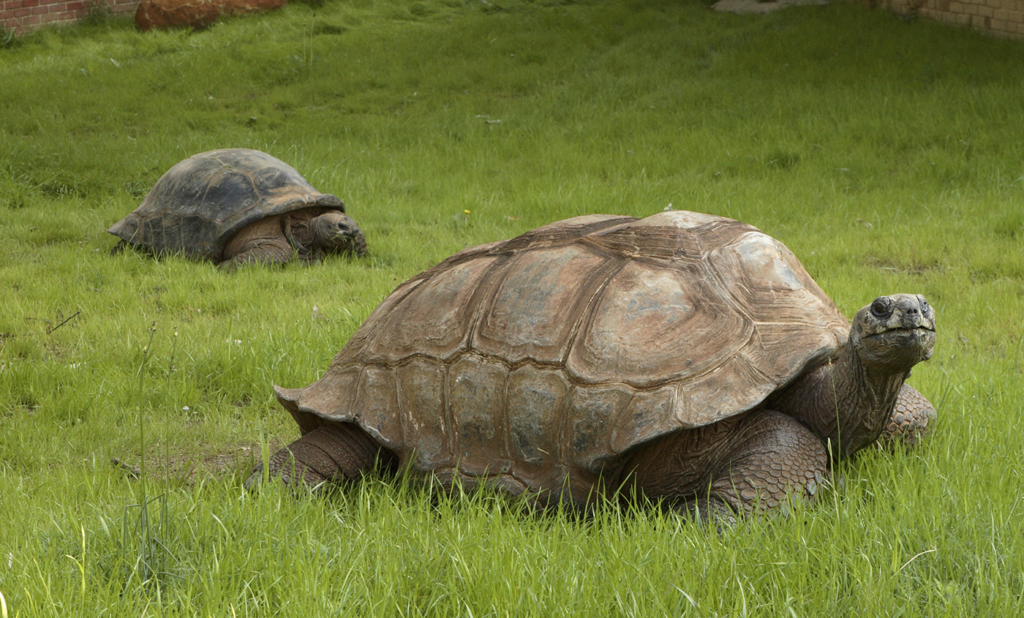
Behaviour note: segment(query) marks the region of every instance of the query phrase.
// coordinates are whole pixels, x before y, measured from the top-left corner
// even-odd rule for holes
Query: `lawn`
[[[844,3],[743,16],[715,13],[699,1],[333,0],[220,23],[206,30],[139,33],[126,21],[94,17],[89,24],[0,41],[0,325],[0,616],[823,616],[1007,616],[1024,605],[1024,439],[1024,45]],[[909,381],[936,405],[940,417],[927,441],[911,452],[868,450],[836,469],[843,482],[787,517],[755,518],[721,531],[652,509],[605,507],[592,518],[529,511],[497,494],[448,495],[374,476],[345,492],[297,497],[275,486],[247,493],[241,485],[255,462],[299,433],[272,395],[272,384],[298,388],[318,378],[363,319],[396,285],[466,246],[507,238],[548,222],[590,212],[648,216],[669,207],[739,218],[784,241],[848,317],[881,293],[920,292],[937,308],[939,337],[934,356]],[[293,165],[318,189],[339,196],[367,234],[371,256],[223,273],[211,264],[110,252],[116,240],[104,230],[135,207],[164,171],[190,154],[221,147],[256,147]]]

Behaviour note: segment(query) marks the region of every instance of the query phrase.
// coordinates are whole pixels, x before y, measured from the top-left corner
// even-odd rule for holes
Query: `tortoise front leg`
[[[883,431],[880,441],[887,446],[901,444],[908,447],[915,446],[919,441],[929,430],[929,423],[937,417],[937,412],[928,400],[919,392],[908,384],[903,384],[895,405],[891,419]]]
[[[293,250],[285,239],[269,239],[252,242],[245,249],[234,254],[217,266],[224,270],[233,270],[241,266],[253,264],[285,264],[293,258]]]
[[[269,477],[280,477],[287,485],[292,483],[292,472],[309,487],[314,488],[325,483],[346,482],[356,479],[366,472],[373,469],[379,457],[389,459],[393,457],[359,427],[348,423],[328,423],[307,433],[286,447],[279,450],[269,459]],[[244,485],[249,488],[262,480],[263,466],[260,462]]]
[[[736,515],[746,516],[757,510],[773,510],[782,505],[790,495],[813,499],[818,487],[829,475],[828,458],[821,440],[795,419],[774,411],[762,410],[697,429],[680,431],[655,441],[631,460],[637,490],[653,500],[663,499],[677,511],[719,521],[733,521]]]
[[[765,510],[774,509],[784,504],[788,496],[802,497],[812,502],[818,488],[829,476],[828,456],[820,439],[792,417],[770,410],[763,410],[747,416],[737,429],[739,436],[726,458],[728,463],[711,479],[709,495],[722,501],[739,514],[750,515],[756,507]]]

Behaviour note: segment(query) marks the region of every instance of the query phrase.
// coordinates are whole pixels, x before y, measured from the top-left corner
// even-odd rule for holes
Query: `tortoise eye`
[[[888,301],[882,298],[878,298],[871,304],[870,309],[871,314],[877,318],[884,318],[891,314],[891,310]]]

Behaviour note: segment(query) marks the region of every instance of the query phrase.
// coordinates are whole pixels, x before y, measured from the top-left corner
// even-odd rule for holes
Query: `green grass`
[[[139,33],[117,20],[32,34],[0,50],[0,588],[8,616],[179,615],[541,616],[792,615],[1004,616],[1016,614],[1024,599],[1024,511],[1021,476],[1024,387],[1024,45],[844,4],[789,9],[764,16],[718,15],[698,2],[357,1],[307,5],[218,24],[205,31]],[[247,494],[240,486],[254,460],[298,433],[272,397],[271,384],[298,387],[316,379],[362,320],[400,282],[465,246],[506,238],[547,222],[584,213],[654,214],[669,205],[747,220],[786,243],[848,316],[881,293],[923,292],[939,312],[936,354],[910,381],[939,407],[940,421],[923,447],[908,453],[868,452],[839,468],[846,484],[786,518],[754,519],[722,532],[645,509],[603,508],[593,520],[532,514],[495,495],[441,498],[416,486],[372,480],[344,493],[309,499],[273,489]],[[262,149],[294,165],[317,187],[342,198],[369,238],[372,258],[223,274],[213,266],[125,253],[112,257],[106,227],[128,213],[168,167],[199,150],[236,146]],[[163,497],[148,510],[150,541],[140,533],[140,501]],[[140,482],[110,464],[111,457],[145,468]]]

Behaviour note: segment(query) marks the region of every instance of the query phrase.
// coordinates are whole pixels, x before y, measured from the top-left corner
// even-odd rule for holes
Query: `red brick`
[[[48,7],[44,6],[38,6],[31,9],[31,15],[45,15],[48,11]]]
[[[63,4],[53,4],[46,7],[48,13],[51,14],[59,12],[65,9],[64,8]]]
[[[9,10],[13,10],[21,7],[22,0],[10,0],[4,4],[4,8]]]
[[[0,21],[5,21],[9,18],[13,17],[13,10],[3,10],[1,11],[0,12]]]
[[[84,2],[68,2],[66,6],[67,10],[78,10],[84,8]]]
[[[39,5],[39,0],[22,0],[22,6],[25,7],[35,7]]]
[[[26,25],[37,24],[41,21],[39,15],[31,15],[26,17],[23,21]]]
[[[20,8],[14,10],[14,17],[21,17],[28,16],[32,9]]]

